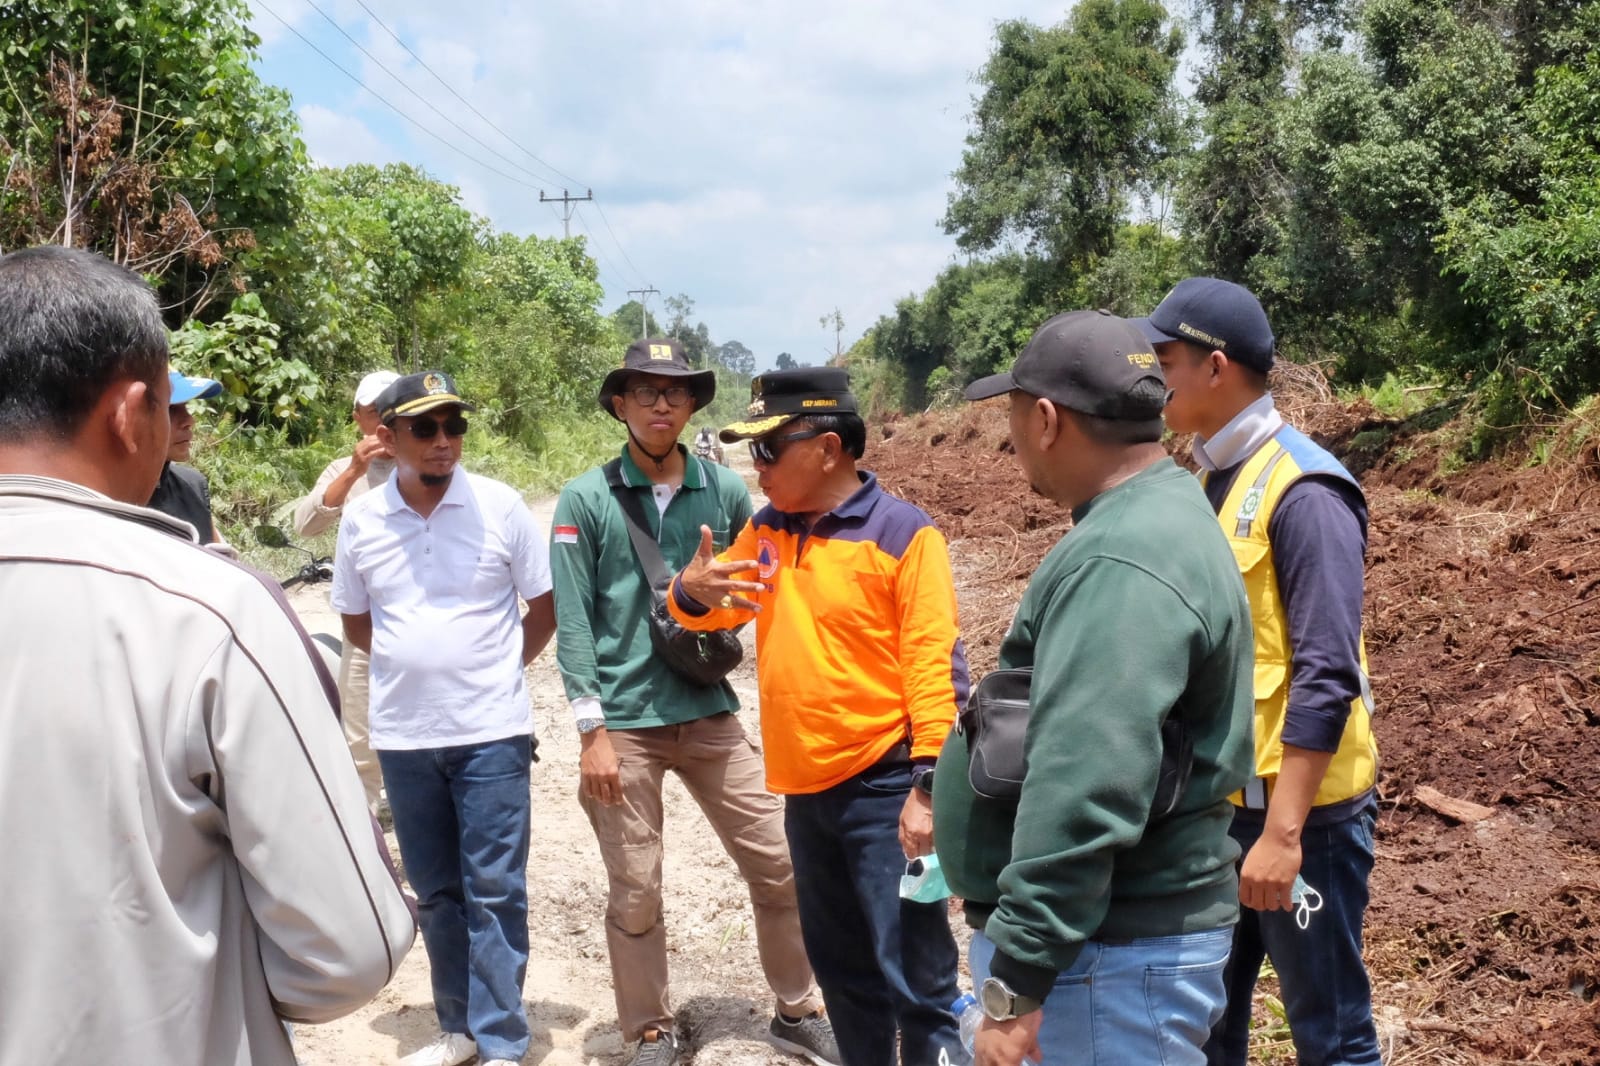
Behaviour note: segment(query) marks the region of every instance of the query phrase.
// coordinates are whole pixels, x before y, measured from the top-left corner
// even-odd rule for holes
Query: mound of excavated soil
[[[1366,940],[1389,1063],[1600,1063],[1600,721],[1600,459],[1591,443],[1566,460],[1535,468],[1487,463],[1446,475],[1444,431],[1427,429],[1429,418],[1393,423],[1367,405],[1336,404],[1323,392],[1297,392],[1290,415],[1362,476],[1371,509],[1365,624],[1378,704],[1376,726],[1383,757],[1378,854]],[[990,668],[1028,574],[1068,527],[1063,511],[1029,491],[1009,452],[1004,405],[993,403],[901,419],[881,428],[865,460],[886,486],[930,512],[952,541],[963,624],[975,670]],[[1267,1062],[1292,1059],[1280,1030],[1258,1048]]]

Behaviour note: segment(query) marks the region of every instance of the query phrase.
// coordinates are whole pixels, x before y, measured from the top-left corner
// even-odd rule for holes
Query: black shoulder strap
[[[658,543],[648,532],[645,517],[637,496],[622,478],[620,458],[605,464],[604,471],[606,480],[621,510],[637,558],[654,595],[661,596],[670,577]]]

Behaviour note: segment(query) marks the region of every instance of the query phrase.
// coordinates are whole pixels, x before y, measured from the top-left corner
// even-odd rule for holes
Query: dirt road
[[[528,872],[531,955],[524,997],[534,1036],[525,1063],[549,1066],[590,1066],[628,1061],[618,1032],[603,927],[607,882],[590,827],[576,800],[579,746],[550,648],[527,670],[540,749],[532,777],[533,833]],[[715,836],[686,791],[669,774],[666,792],[665,885],[673,1001],[687,1035],[688,1061],[713,1066],[765,1066],[796,1061],[773,1050],[762,1039],[773,1007],[757,962],[747,892],[728,857],[714,844]],[[368,1006],[337,1023],[297,1028],[297,1044],[303,1066],[386,1066],[425,1043],[436,1031],[425,950],[419,940],[393,982]],[[301,589],[293,602],[310,629],[338,630],[323,589]],[[747,729],[756,731],[753,649],[734,676]],[[542,529],[548,530],[555,500],[549,497],[532,505]],[[387,838],[398,861],[392,833]]]

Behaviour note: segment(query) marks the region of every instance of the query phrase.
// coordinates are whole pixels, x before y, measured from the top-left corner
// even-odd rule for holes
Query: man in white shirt
[[[293,524],[297,535],[305,539],[337,525],[345,505],[386,483],[395,469],[392,451],[378,435],[379,420],[375,401],[399,377],[395,372],[383,370],[364,375],[355,391],[352,418],[361,436],[349,455],[336,458],[325,467],[311,491],[297,503]],[[368,737],[369,659],[366,653],[346,640],[342,648],[338,680],[343,724],[350,751],[365,790],[369,808],[378,814],[381,803],[382,776]]]
[[[367,1003],[390,979],[416,931],[371,821],[307,636],[258,575],[196,543],[193,526],[145,507],[168,455],[167,334],[153,293],[137,275],[85,250],[47,246],[0,256],[0,601],[9,607],[0,623],[0,899],[0,1063],[159,1063],[165,1066],[295,1066],[285,1022],[325,1022]]]
[[[441,1032],[431,1044],[401,1060],[402,1066],[454,1066],[478,1056],[481,1066],[504,1066],[522,1060],[530,1040],[521,994],[528,956],[526,867],[529,845],[532,718],[522,670],[546,644],[556,628],[546,543],[518,492],[505,484],[457,469],[470,409],[447,374],[431,371],[399,378],[378,398],[379,435],[395,454],[396,472],[386,485],[346,506],[339,530],[332,601],[342,616],[346,639],[371,655],[370,741],[379,759],[406,873],[419,897],[419,914]],[[527,616],[519,616],[518,595],[529,602]]]

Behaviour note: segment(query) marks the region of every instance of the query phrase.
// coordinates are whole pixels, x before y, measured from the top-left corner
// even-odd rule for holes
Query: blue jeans
[[[430,965],[434,1003],[440,1026],[446,1032],[469,1034],[477,1041],[481,1058],[522,1059],[531,1035],[521,996],[529,952],[526,873],[530,838],[530,737],[520,736],[481,744],[409,751],[377,751],[406,875],[418,897],[420,926]]]
[[[1362,929],[1368,898],[1368,879],[1374,862],[1373,841],[1376,801],[1332,824],[1307,827],[1302,834],[1302,877],[1324,900],[1321,909],[1310,914],[1306,930],[1299,929],[1293,912],[1241,910],[1228,971],[1228,1008],[1207,1046],[1209,1066],[1243,1066],[1247,1062],[1252,996],[1264,957],[1270,959],[1278,976],[1281,996],[1300,1066],[1365,1066],[1382,1062],[1372,1017],[1370,985],[1362,957]],[[1236,817],[1229,832],[1246,854],[1259,837],[1262,825],[1258,819]]]
[[[916,903],[899,897],[899,881],[907,863],[898,839],[899,818],[911,786],[910,764],[880,765],[820,793],[787,796],[785,824],[794,871],[803,940],[828,1011],[844,1066],[891,1066],[896,1060],[896,1034],[904,1066],[933,1066],[944,1049],[952,1063],[968,1063],[950,1007],[959,994],[956,979],[959,956],[949,924],[947,903]]]
[[[1045,1066],[1122,1066],[1127,1063],[1154,1066],[1199,1066],[1205,1061],[1202,1048],[1213,1023],[1222,1014],[1224,995],[1223,973],[1232,936],[1230,927],[1198,932],[1112,943],[1089,941],[1069,969],[1060,973],[1044,1004],[1039,1040]],[[982,931],[975,933],[969,948],[969,963],[975,987],[990,975],[995,946]]]

